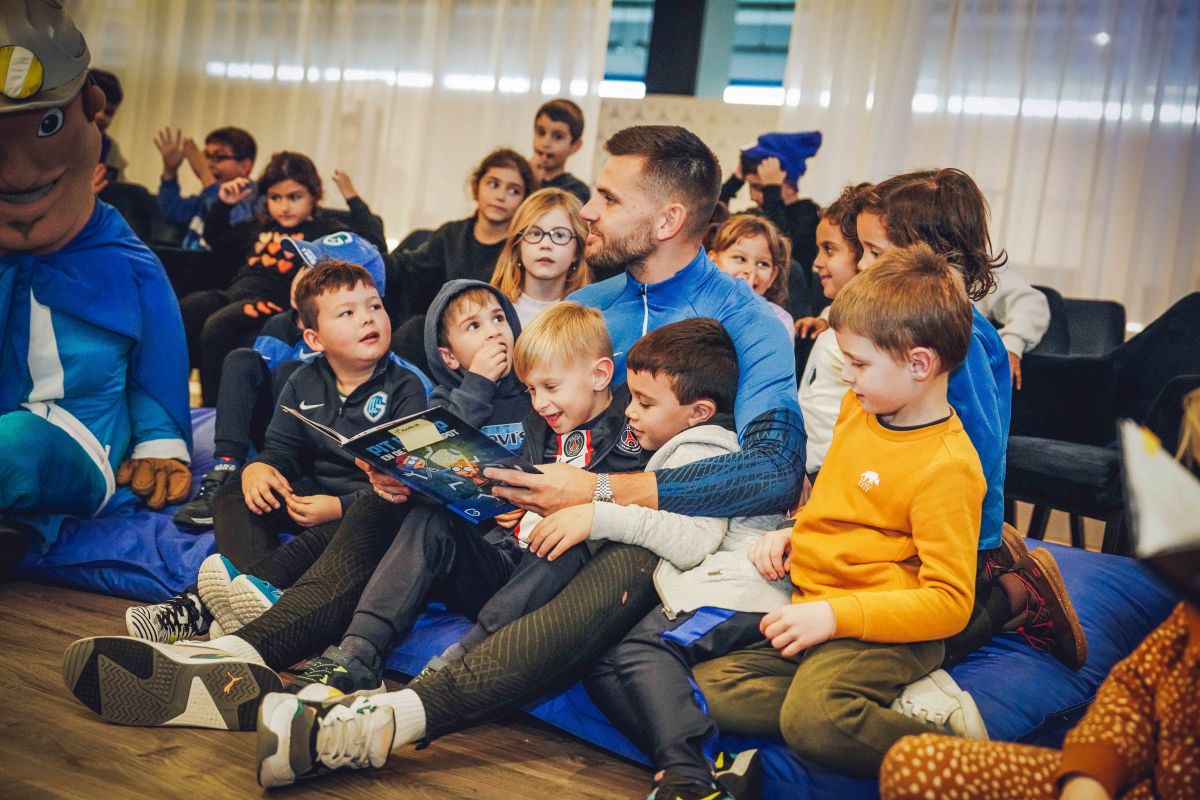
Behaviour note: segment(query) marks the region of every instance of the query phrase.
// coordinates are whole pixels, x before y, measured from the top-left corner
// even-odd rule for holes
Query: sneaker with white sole
[[[243,574],[233,579],[229,592],[229,601],[234,615],[238,618],[240,625],[246,625],[255,620],[273,606],[284,593],[270,583],[253,575]]]
[[[258,782],[268,788],[293,784],[296,780],[314,777],[341,768],[358,769],[383,767],[390,753],[395,735],[394,711],[391,707],[374,703],[370,697],[341,698],[328,702],[309,702],[293,694],[278,693],[265,696],[259,710],[257,729]]]
[[[214,521],[213,505],[216,493],[229,478],[237,472],[238,466],[231,463],[218,463],[202,479],[195,497],[190,501],[179,508],[172,519],[178,528],[191,532],[198,532],[211,529]]]
[[[232,581],[242,575],[225,556],[215,553],[206,558],[200,566],[197,575],[197,592],[203,604],[219,625],[224,634],[234,633],[242,627],[242,622],[232,609],[230,596]]]
[[[72,642],[64,655],[63,677],[68,689],[86,706],[109,722],[135,726],[186,726],[228,730],[253,730],[259,703],[264,695],[282,690],[281,680],[272,670],[201,642],[162,644],[126,637],[91,637]]]
[[[989,738],[984,721],[971,695],[960,688],[951,676],[943,670],[939,669],[905,687],[902,693],[891,705],[891,709],[913,719],[926,723],[941,733],[969,739],[985,741]]]
[[[212,618],[198,596],[191,594],[180,594],[162,603],[127,608],[125,615],[126,628],[130,636],[148,641],[169,644],[182,640],[195,638],[209,631]]]

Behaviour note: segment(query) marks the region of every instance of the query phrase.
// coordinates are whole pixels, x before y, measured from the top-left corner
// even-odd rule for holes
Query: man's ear
[[[86,119],[90,122],[94,121],[97,114],[104,109],[106,102],[106,98],[103,91],[99,86],[89,80],[85,84],[80,93],[82,100],[82,108]]]
[[[659,213],[654,232],[659,241],[669,240],[679,235],[686,225],[688,216],[686,208],[680,203],[671,203],[663,208]]]
[[[615,366],[613,360],[608,357],[603,357],[595,361],[592,370],[593,390],[599,392],[608,388],[612,380],[615,370]]]
[[[910,350],[908,360],[913,379],[919,381],[925,381],[937,375],[939,360],[937,354],[931,349],[924,347],[917,347]]]
[[[318,331],[313,328],[304,328],[302,332],[302,338],[309,349],[315,352],[324,352],[325,349],[320,340]]]
[[[716,413],[715,403],[708,399],[700,399],[693,403],[687,422],[689,427],[694,427],[705,423],[712,419]]]
[[[440,346],[436,349],[446,367],[452,371],[457,371],[461,365],[459,361],[454,355],[449,348]]]

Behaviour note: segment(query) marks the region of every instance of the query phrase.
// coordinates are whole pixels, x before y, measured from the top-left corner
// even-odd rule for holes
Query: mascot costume
[[[102,91],[88,78],[89,50],[75,25],[56,0],[4,0],[0,5],[0,575],[13,565],[30,544],[52,545],[64,516],[91,517],[103,512],[119,486],[126,483],[154,509],[185,498],[190,486],[190,430],[186,350],[178,304],[160,263],[113,208],[96,199],[90,185],[102,142],[94,118],[106,102]]]

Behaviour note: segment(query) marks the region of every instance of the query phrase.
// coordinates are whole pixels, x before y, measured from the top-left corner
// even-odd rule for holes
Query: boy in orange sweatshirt
[[[972,610],[978,534],[985,484],[979,458],[947,398],[948,373],[965,358],[971,335],[971,311],[961,278],[946,259],[919,245],[889,252],[844,287],[831,308],[830,322],[846,359],[842,374],[850,389],[843,400],[831,446],[809,502],[800,512],[793,528],[764,534],[749,552],[750,559],[765,579],[792,578],[792,602],[761,617],[756,641],[739,644],[743,649],[700,665],[695,674],[715,720],[724,733],[779,735],[803,758],[861,776],[875,775],[888,748],[902,736],[932,728],[889,707],[905,686],[938,667],[943,656],[943,639],[963,629]]]

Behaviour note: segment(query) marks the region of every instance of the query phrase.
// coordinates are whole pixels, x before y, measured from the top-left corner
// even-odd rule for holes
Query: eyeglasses
[[[575,234],[567,228],[559,227],[547,231],[535,226],[531,226],[519,234],[519,237],[532,244],[536,244],[542,241],[544,237],[548,236],[553,243],[557,245],[563,246],[567,244],[572,240],[576,238]]]
[[[239,160],[237,156],[233,155],[206,152],[204,155],[205,159],[209,162],[220,162],[232,160]]]

